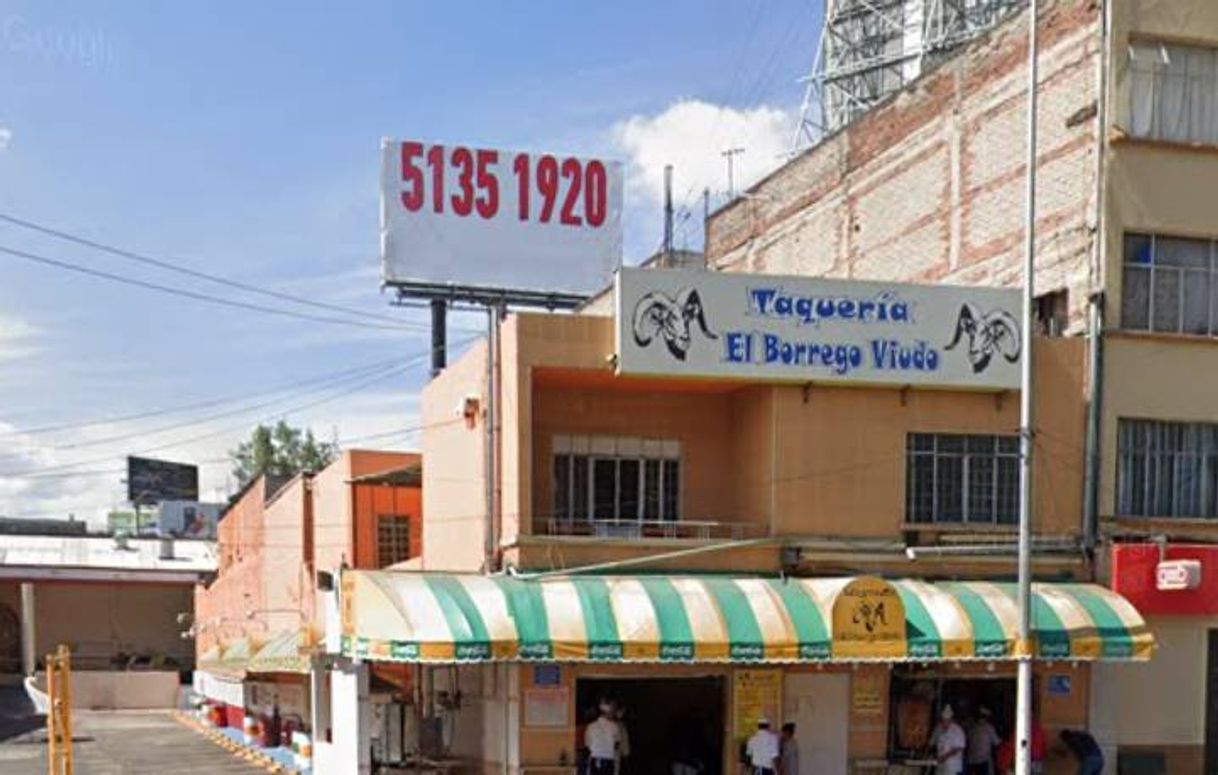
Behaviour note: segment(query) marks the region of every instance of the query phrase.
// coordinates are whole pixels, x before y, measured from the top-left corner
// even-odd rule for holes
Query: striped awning
[[[245,665],[248,658],[249,643],[244,638],[226,645],[222,644],[214,645],[200,654],[196,661],[196,665],[199,670],[230,679],[241,680],[245,673]]]
[[[287,673],[308,674],[310,670],[310,653],[316,641],[309,629],[297,629],[278,632],[250,658],[245,667],[248,673]]]
[[[929,583],[917,580],[888,581],[870,577],[789,579],[710,576],[584,576],[526,580],[510,577],[347,570],[342,583],[343,647],[346,654],[375,660],[436,663],[499,660],[552,661],[789,663],[793,662],[1012,659],[1020,654],[1014,584],[988,582]],[[1149,658],[1155,644],[1144,620],[1128,601],[1108,589],[1092,584],[1042,583],[1034,585],[1034,637],[1026,649],[1040,658],[1078,660],[1137,660]]]

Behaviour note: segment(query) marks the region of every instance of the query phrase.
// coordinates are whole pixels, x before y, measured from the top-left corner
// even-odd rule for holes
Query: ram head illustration
[[[691,344],[691,324],[695,324],[708,339],[718,339],[717,335],[709,329],[700,297],[695,289],[683,289],[674,297],[659,291],[649,292],[640,298],[634,309],[632,330],[635,343],[641,347],[646,347],[657,337],[662,338],[669,351],[677,360],[684,361]]]
[[[974,373],[983,372],[989,365],[994,355],[998,354],[1013,364],[1019,359],[1021,350],[1019,323],[1014,316],[1003,310],[995,310],[983,314],[974,304],[964,303],[960,309],[953,338],[945,349],[952,350],[965,338],[968,343],[968,354]]]

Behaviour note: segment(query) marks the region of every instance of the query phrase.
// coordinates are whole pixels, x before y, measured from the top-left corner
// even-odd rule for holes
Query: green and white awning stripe
[[[867,578],[868,594],[891,594],[888,611],[879,610],[880,623],[887,614],[905,619],[891,637],[871,633],[863,650],[845,645],[846,629],[863,626],[842,607],[860,603],[859,578],[793,579],[739,578],[720,576],[587,576],[525,580],[520,578],[350,570],[343,575],[344,649],[349,655],[380,660],[418,662],[509,660],[577,662],[695,662],[784,663],[866,658],[889,660],[1009,659],[1018,655],[1014,585],[987,582],[929,583],[911,579],[886,582]],[[1037,584],[1034,589],[1034,652],[1050,659],[1146,659],[1153,648],[1153,639],[1134,607],[1110,590],[1089,584]]]

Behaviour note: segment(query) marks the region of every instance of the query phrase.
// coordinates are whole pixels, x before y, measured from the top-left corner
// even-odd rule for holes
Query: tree
[[[311,429],[304,430],[290,426],[281,420],[273,426],[259,424],[252,431],[249,439],[241,443],[228,453],[233,465],[232,472],[241,487],[263,473],[279,476],[292,476],[301,472],[314,472],[323,468],[335,459],[339,451],[337,443],[318,441]]]

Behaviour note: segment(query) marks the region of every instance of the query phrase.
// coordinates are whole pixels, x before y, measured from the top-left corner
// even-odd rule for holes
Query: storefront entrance
[[[970,722],[978,718],[982,708],[988,710],[999,736],[1005,739],[1012,731],[1015,717],[1016,683],[1013,678],[1002,676],[953,676],[929,671],[909,672],[897,670],[893,673],[891,688],[890,758],[899,759],[916,759],[925,754],[941,708],[951,704],[957,720],[967,729]]]
[[[576,750],[583,749],[583,732],[587,724],[596,718],[600,700],[608,700],[624,712],[623,722],[628,735],[630,754],[623,765],[623,775],[671,775],[674,762],[681,760],[700,763],[706,775],[723,775],[723,762],[726,695],[725,680],[719,676],[693,678],[656,678],[638,679],[582,678],[577,681],[577,733]]]

